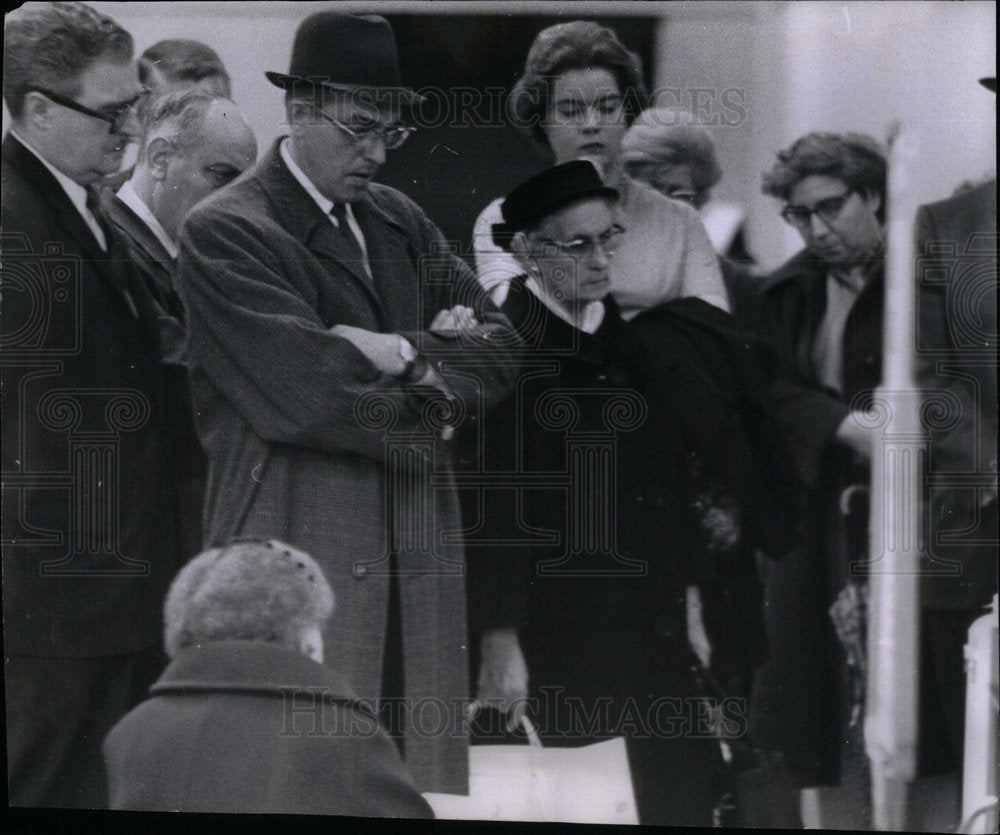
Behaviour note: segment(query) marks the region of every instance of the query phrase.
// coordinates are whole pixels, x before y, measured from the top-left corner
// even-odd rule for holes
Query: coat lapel
[[[275,216],[288,233],[309,249],[334,277],[340,280],[346,278],[359,284],[383,318],[382,304],[372,282],[361,265],[352,257],[347,243],[339,233],[329,218],[325,216],[316,203],[294,178],[281,158],[278,147],[283,138],[279,138],[257,168],[257,179],[276,207]],[[371,246],[366,231],[366,245]],[[370,261],[374,260],[369,248]]]
[[[125,278],[115,264],[116,252],[114,234],[107,236],[108,252],[103,251],[94,235],[60,184],[40,160],[13,135],[8,134],[3,143],[3,163],[19,170],[51,207],[52,214],[78,247],[76,254],[85,259],[94,271],[113,286],[132,316],[136,317],[136,307],[126,286]]]
[[[369,194],[352,207],[359,225],[364,235],[375,288],[386,318],[386,326],[391,329],[395,328],[420,330],[423,326],[421,312],[421,284],[423,277],[413,267],[414,254],[411,249],[409,236],[404,228],[380,208]],[[418,281],[413,281],[416,273]]]

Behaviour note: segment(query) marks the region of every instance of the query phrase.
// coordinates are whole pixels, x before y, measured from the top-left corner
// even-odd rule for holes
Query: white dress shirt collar
[[[524,285],[545,305],[548,310],[563,321],[577,329],[589,334],[594,334],[602,323],[605,313],[605,307],[602,300],[596,300],[589,303],[575,317],[564,307],[546,294],[543,288],[534,278],[529,276]]]
[[[286,136],[279,144],[279,154],[293,177],[303,188],[319,207],[333,225],[339,228],[337,220],[331,213],[334,203],[322,194],[296,163],[289,150],[289,141]],[[370,278],[372,274],[368,256],[366,240],[350,204],[345,204],[345,213],[349,226],[362,250],[364,258],[363,267]]]
[[[178,247],[164,229],[155,216],[134,189],[130,181],[126,181],[117,192],[117,197],[131,209],[147,226],[164,248],[172,259],[177,259],[179,252]]]
[[[94,215],[87,206],[87,190],[52,165],[26,140],[16,131],[12,127],[10,133],[45,166],[57,181],[94,235],[103,250],[107,251],[107,243],[103,230]]]

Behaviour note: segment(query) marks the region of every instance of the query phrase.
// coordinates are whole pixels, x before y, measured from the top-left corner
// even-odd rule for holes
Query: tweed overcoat
[[[266,643],[230,640],[185,649],[177,655],[151,689],[151,697],[122,718],[107,736],[103,747],[108,774],[111,809],[228,813],[313,814],[426,818],[432,816],[369,705],[362,704],[340,674],[292,650]]]
[[[388,605],[390,552],[398,562],[406,697],[420,726],[406,744],[406,762],[422,791],[465,791],[467,764],[460,706],[468,691],[463,548],[447,425],[473,426],[480,412],[505,394],[518,371],[511,351],[517,341],[504,318],[488,300],[466,265],[448,251],[439,231],[409,198],[378,184],[352,208],[365,237],[373,280],[351,256],[347,243],[282,162],[277,143],[255,168],[193,209],[182,229],[178,284],[188,318],[188,351],[199,434],[210,460],[205,521],[209,543],[239,536],[276,537],[310,553],[322,566],[338,598],[337,615],[324,635],[328,663],[343,672],[363,699],[379,698]],[[453,393],[448,401],[435,388],[410,386],[380,372],[356,347],[329,331],[336,324],[403,334],[433,363]],[[474,307],[482,324],[475,338],[427,332],[436,311],[458,304]]]

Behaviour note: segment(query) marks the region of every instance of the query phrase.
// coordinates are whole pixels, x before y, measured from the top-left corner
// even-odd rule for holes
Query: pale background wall
[[[994,2],[830,2],[522,3],[387,2],[334,4],[345,11],[499,14],[565,11],[568,20],[597,14],[660,15],[658,61],[654,74],[657,87],[743,92],[746,117],[736,126],[712,128],[725,174],[717,195],[740,202],[749,210],[750,244],[764,267],[772,267],[794,250],[797,238],[777,218],[775,202],[759,194],[760,173],[771,165],[775,152],[808,130],[857,130],[883,138],[895,118],[919,134],[922,164],[912,182],[917,198],[924,201],[946,196],[963,180],[995,171],[995,97],[975,83],[978,77],[995,73],[996,6]],[[281,92],[265,82],[264,69],[286,70],[295,29],[300,19],[329,3],[190,2],[130,3],[95,2],[91,5],[113,16],[134,35],[138,52],[164,37],[191,37],[205,41],[217,50],[234,78],[234,97],[247,113],[263,148],[282,132]]]

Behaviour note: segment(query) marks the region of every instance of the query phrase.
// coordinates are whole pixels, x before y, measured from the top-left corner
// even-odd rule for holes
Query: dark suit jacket
[[[430,696],[448,704],[467,695],[465,612],[461,523],[451,468],[451,444],[443,435],[443,424],[475,425],[480,413],[506,394],[517,372],[509,323],[492,305],[465,264],[449,252],[439,231],[413,202],[395,190],[377,184],[352,208],[366,239],[374,283],[351,255],[347,242],[282,163],[276,144],[249,173],[196,206],[183,225],[178,283],[188,317],[192,385],[200,436],[210,460],[206,524],[210,540],[226,540],[234,535],[279,537],[315,556],[338,596],[338,619],[324,634],[327,659],[347,676],[363,698],[380,697],[388,604],[390,552],[398,559],[406,696],[414,700]],[[383,333],[402,333],[435,364],[455,396],[449,405],[434,388],[413,386],[380,372],[358,349],[329,330],[340,323]],[[406,740],[406,761],[422,791],[464,791],[467,782],[464,736],[439,729]],[[427,332],[435,313],[460,303],[478,309],[482,325],[481,336],[469,339]]]
[[[149,322],[136,314],[147,309],[141,286],[133,284],[114,233],[107,229],[109,252],[104,252],[56,179],[14,136],[3,141],[2,193],[4,378],[3,383],[3,424],[4,638],[6,652],[20,655],[85,656],[115,654],[153,646],[159,641],[163,595],[177,565],[174,520],[176,499],[169,474],[169,441],[164,426],[163,383]]]
[[[104,743],[111,809],[235,813],[284,813],[423,818],[433,817],[370,706],[361,703],[341,674],[281,646],[245,641],[224,641],[186,650],[177,655],[151,690],[151,697],[124,717],[109,733]]]
[[[186,558],[197,554],[202,546],[202,509],[207,471],[207,459],[197,437],[187,366],[184,360],[185,325],[183,305],[174,285],[175,262],[149,227],[127,204],[108,192],[103,202],[108,215],[120,233],[134,269],[144,280],[155,306],[153,313],[157,324],[157,334],[162,371],[166,382],[166,400],[165,405],[174,453],[171,460],[180,501],[179,513],[180,549]]]
[[[831,439],[852,404],[863,408],[881,380],[884,279],[880,266],[853,305],[845,323],[842,355],[844,390],[840,394],[821,385],[812,358],[814,342],[827,309],[827,276],[822,262],[802,251],[761,282],[756,306],[757,326],[776,351],[786,376],[772,387],[773,404],[783,419],[801,480],[800,547],[778,563],[768,563],[765,577],[766,621],[771,658],[754,679],[750,732],[758,744],[782,750],[795,777],[803,785],[829,784],[838,781],[845,691],[842,680],[843,654],[827,611],[851,576],[849,563],[867,554],[866,514],[857,515],[855,524],[846,524],[839,514],[841,491],[853,484],[869,484],[868,467],[855,465],[851,451]]]
[[[921,207],[917,213],[918,369],[928,400],[940,407],[926,411],[925,420],[932,442],[928,474],[932,478],[930,552],[940,569],[943,559],[959,563],[961,572],[957,577],[926,572],[920,586],[925,607],[968,610],[988,603],[997,586],[997,269],[996,184],[995,180],[948,199]]]

